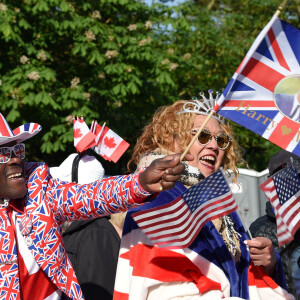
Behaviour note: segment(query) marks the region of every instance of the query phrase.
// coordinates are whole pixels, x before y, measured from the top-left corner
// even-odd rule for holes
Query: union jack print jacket
[[[150,194],[143,190],[138,181],[138,173],[125,176],[116,176],[84,185],[62,182],[49,176],[49,167],[43,163],[26,163],[25,169],[28,192],[26,196],[24,213],[17,213],[17,220],[16,224],[30,222],[32,226],[29,233],[26,237],[33,241],[27,245],[35,260],[51,281],[64,293],[72,299],[84,299],[73,269],[62,242],[61,226],[65,221],[78,220],[103,216],[119,211],[124,211],[138,205]],[[20,299],[20,290],[17,257],[17,252],[15,236],[7,212],[7,208],[0,206],[0,299]]]

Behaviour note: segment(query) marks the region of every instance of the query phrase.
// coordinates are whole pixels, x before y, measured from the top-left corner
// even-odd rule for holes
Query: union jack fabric
[[[39,132],[41,129],[41,125],[40,125],[36,123],[27,123],[25,124],[20,126],[13,130],[13,133],[15,136],[26,132],[31,133],[35,133],[33,132],[37,131]]]
[[[19,142],[23,141],[33,136],[39,132],[42,128],[39,124],[35,123],[28,123],[20,126],[13,130],[12,131],[10,127],[3,115],[0,112],[0,142],[2,143],[4,142],[15,141],[15,140]]]
[[[237,209],[237,205],[224,175],[222,170],[220,169],[186,191],[176,199],[163,205],[138,212],[133,214],[133,218],[148,237],[159,247],[178,248],[186,248],[192,243],[205,223],[210,220],[229,214]]]
[[[89,129],[82,117],[80,118],[76,117],[78,118],[73,118],[73,129],[74,141],[74,145],[77,151],[80,153],[96,145],[95,141],[95,137],[96,137]]]
[[[274,16],[256,39],[241,64],[236,71],[231,80],[215,105],[214,110],[225,117],[251,130],[281,147],[300,156],[300,147],[299,143],[300,137],[300,123],[293,120],[279,110],[276,106],[274,92],[280,82],[294,76],[299,77],[300,71],[300,31],[296,28]]]
[[[27,246],[37,264],[55,285],[59,289],[69,297],[78,300],[84,299],[77,279],[62,242],[61,227],[65,221],[78,220],[99,217],[138,206],[150,194],[143,190],[138,181],[139,173],[125,176],[118,176],[84,185],[62,182],[49,176],[49,168],[43,163],[26,163],[25,169],[28,191],[24,213],[16,212],[16,221],[19,225],[21,222],[26,223],[26,218],[29,218],[32,224],[31,231],[25,236],[33,242]],[[20,290],[16,241],[6,208],[0,205],[0,300],[20,299]],[[31,227],[26,225],[27,231]]]
[[[296,232],[300,226],[300,179],[296,169],[294,166],[290,166],[279,171],[262,184],[259,186],[265,193],[271,203],[275,213],[277,226],[277,235],[279,246],[281,246],[293,240]]]
[[[247,299],[254,300],[277,299],[295,299],[285,291],[285,279],[279,255],[277,253],[277,272],[274,280],[267,275],[262,268],[252,264],[247,248],[243,241],[249,239],[236,212],[231,213],[230,215],[240,236],[241,257],[239,261],[234,261],[221,236],[210,220],[205,224],[192,244],[188,248],[178,249],[162,248],[155,245],[139,227],[133,218],[133,214],[148,208],[153,204],[157,205],[179,196],[186,188],[178,182],[172,190],[161,192],[156,199],[138,208],[132,209],[127,213],[123,230],[116,277],[113,300],[170,300],[177,299],[188,300]]]

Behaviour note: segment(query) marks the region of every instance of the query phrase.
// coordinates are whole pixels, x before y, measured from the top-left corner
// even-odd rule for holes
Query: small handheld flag
[[[95,141],[95,137],[96,137],[89,129],[85,122],[84,122],[83,118],[75,118],[74,116],[73,121],[73,127],[74,141],[74,145],[77,151],[80,153],[96,145]]]
[[[204,180],[190,188],[180,196],[174,200],[164,205],[134,213],[132,216],[138,225],[151,240],[159,247],[178,248],[186,248],[192,243],[203,226],[207,222],[230,213],[237,210],[237,204],[234,198],[224,175],[223,170],[220,170],[205,178]]]
[[[277,226],[277,235],[279,246],[281,246],[293,240],[294,236],[300,225],[300,179],[294,165],[279,171],[262,184],[259,186],[265,193],[271,203],[275,213]]]

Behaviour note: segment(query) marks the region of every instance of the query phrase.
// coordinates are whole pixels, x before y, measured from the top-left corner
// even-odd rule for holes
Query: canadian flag
[[[74,116],[73,121],[73,127],[74,141],[74,145],[77,151],[80,153],[96,145],[95,139],[96,135],[90,131],[88,127],[81,116],[81,118],[75,118]]]
[[[105,125],[101,126],[98,124],[95,125],[93,122],[91,130],[95,133],[96,137],[96,141],[97,145],[94,150],[105,159],[116,163],[123,154],[127,149],[129,147],[129,143],[128,143],[122,138],[113,131],[106,126]]]

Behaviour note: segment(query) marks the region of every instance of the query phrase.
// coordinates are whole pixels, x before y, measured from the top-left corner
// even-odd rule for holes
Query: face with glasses
[[[194,156],[194,160],[190,162],[190,165],[198,168],[205,177],[215,172],[221,167],[225,152],[225,149],[229,146],[230,142],[230,137],[223,132],[221,127],[219,121],[211,117],[204,129],[192,146],[189,152]],[[201,115],[196,115],[194,120],[194,124],[191,133],[191,138],[195,135],[198,130],[205,120],[207,116]]]
[[[23,160],[25,157],[25,144],[16,144],[15,142],[11,142],[6,144],[0,145],[0,198],[13,199],[21,198],[25,196],[27,192],[27,189],[24,174],[24,164]]]

